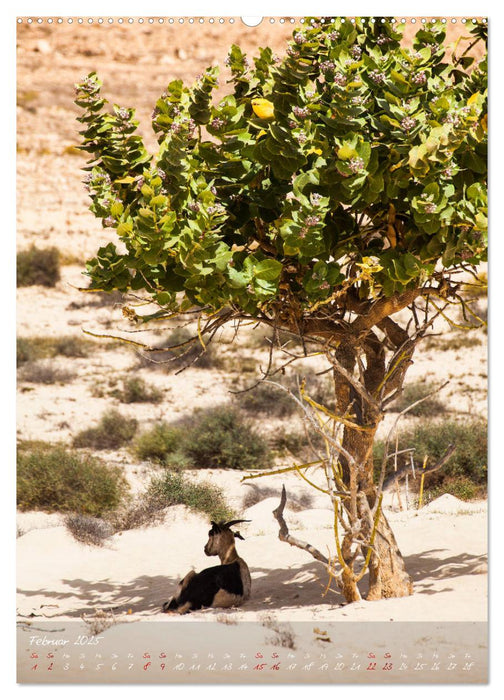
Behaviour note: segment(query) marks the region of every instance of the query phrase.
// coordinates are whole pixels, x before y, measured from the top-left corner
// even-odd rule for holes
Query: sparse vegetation
[[[289,623],[283,623],[278,621],[271,615],[266,613],[266,614],[261,615],[260,619],[262,626],[274,632],[273,636],[266,639],[267,643],[272,644],[273,646],[291,649],[296,649],[295,641],[296,637],[293,629]]]
[[[450,443],[456,444],[456,451],[445,466],[439,471],[426,475],[424,487],[427,499],[429,493],[439,495],[450,493],[460,498],[473,498],[475,493],[482,496],[486,493],[487,471],[487,423],[479,417],[461,422],[455,420],[425,421],[400,433],[398,449],[414,448],[414,462],[420,474],[424,456],[428,456],[429,464],[436,463],[442,456]],[[374,455],[375,471],[380,470],[384,447],[384,441],[376,441]],[[393,471],[393,460],[390,460],[389,471]]]
[[[160,422],[152,427],[151,429],[140,434],[135,440],[132,448],[135,455],[142,460],[149,460],[165,464],[168,456],[178,450],[182,441],[182,433],[180,429],[172,426],[165,422]]]
[[[441,336],[429,336],[426,340],[426,348],[438,350],[442,352],[451,350],[454,351],[464,348],[469,348],[481,345],[482,343],[481,339],[474,335],[474,333],[461,333],[451,332]]]
[[[249,413],[254,414],[258,413],[271,416],[280,417],[284,417],[289,416],[296,411],[297,406],[294,400],[286,393],[279,388],[266,383],[260,383],[248,391],[235,395],[235,401],[239,407]]]
[[[467,477],[461,476],[447,477],[440,483],[436,485],[427,486],[424,490],[423,502],[426,504],[447,493],[448,493],[461,500],[485,499],[487,495],[486,485],[476,483]]]
[[[270,465],[272,456],[265,440],[244,420],[239,412],[229,406],[219,406],[214,408],[196,411],[191,416],[175,424],[160,423],[138,437],[133,446],[136,456],[142,459],[151,459],[173,468],[210,468],[259,469]]]
[[[113,610],[106,610],[98,609],[91,615],[81,615],[82,619],[88,627],[89,634],[96,637],[106,630],[112,627],[117,623]]]
[[[121,470],[116,467],[109,467],[96,457],[86,454],[79,453],[64,446],[38,442],[18,445],[17,466],[17,505],[20,510],[41,510],[49,512],[62,512],[101,517],[107,511],[117,508],[127,492],[127,483]]]
[[[236,515],[225,501],[221,490],[209,482],[194,482],[183,473],[166,470],[161,476],[153,478],[146,494],[144,503],[153,507],[163,508],[173,505],[182,504],[197,512],[203,513],[213,520],[219,521],[232,519]]]
[[[59,252],[57,248],[53,247],[45,249],[40,249],[33,245],[28,249],[17,253],[17,286],[20,287],[39,285],[49,287],[54,287],[60,279],[60,265]]]
[[[74,372],[55,366],[52,362],[42,361],[35,361],[33,362],[26,362],[18,371],[18,377],[20,381],[38,384],[65,384],[73,380],[76,376]]]
[[[184,434],[184,439],[180,449],[188,459],[194,468],[226,468],[243,470],[250,469],[261,469],[271,465],[271,455],[266,442],[242,417],[239,412],[229,406],[218,406],[213,408],[195,412]]]
[[[162,401],[163,395],[163,391],[156,387],[147,383],[142,377],[126,377],[122,379],[122,389],[114,389],[109,394],[124,403],[158,403]]]
[[[103,414],[97,426],[88,428],[80,432],[74,437],[73,446],[91,448],[99,450],[108,449],[119,449],[131,441],[135,434],[137,429],[138,423],[135,418],[129,418],[121,414],[118,410],[112,409]]]
[[[273,338],[273,334],[271,330],[260,326],[252,329],[249,333],[244,336],[246,341],[246,346],[250,348],[259,349],[270,349],[270,342]],[[275,343],[276,345],[294,347],[300,345],[301,341],[298,335],[277,329]]]
[[[238,352],[234,357],[228,356],[222,360],[223,364],[223,369],[232,376],[232,381],[237,386],[241,386],[242,382],[240,380],[243,374],[254,375],[254,377],[249,377],[248,384],[255,383],[258,369],[258,361],[253,356],[246,356]]]
[[[397,412],[401,412],[419,400],[425,397],[436,389],[436,386],[427,382],[417,382],[405,386],[401,396],[390,406],[390,410]],[[408,411],[408,415],[413,416],[433,416],[445,412],[446,408],[442,402],[434,395],[419,404]]]
[[[65,519],[65,525],[75,539],[86,544],[97,546],[102,546],[106,540],[113,534],[113,529],[109,523],[103,519],[77,513],[78,514],[69,514]]]
[[[32,362],[40,359],[53,358],[57,356],[62,356],[74,358],[83,358],[88,356],[93,346],[92,342],[76,336],[65,336],[55,337],[37,336],[35,337],[18,337],[16,343],[16,358],[18,366],[28,362]]]

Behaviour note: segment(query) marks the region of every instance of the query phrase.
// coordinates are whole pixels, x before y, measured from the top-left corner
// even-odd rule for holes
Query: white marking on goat
[[[243,539],[240,534],[232,531],[231,526],[239,522],[248,522],[241,520],[237,520],[226,523],[216,523],[212,521],[212,527],[209,533],[209,539],[203,550],[207,556],[219,556],[221,566],[212,567],[197,573],[191,570],[180,583],[175,596],[163,605],[163,611],[183,614],[202,607],[230,607],[239,605],[249,599],[251,592],[251,578],[247,564],[237,553],[235,545],[235,537]],[[236,563],[238,571],[232,567]],[[208,597],[213,593],[212,599]]]

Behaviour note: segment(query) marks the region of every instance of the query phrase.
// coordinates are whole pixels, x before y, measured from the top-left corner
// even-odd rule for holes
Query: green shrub
[[[139,435],[136,439],[133,445],[133,452],[140,460],[150,460],[165,463],[168,455],[178,450],[182,442],[182,431],[163,422],[157,424],[149,430]]]
[[[319,454],[325,454],[325,448],[322,437],[309,428],[309,438],[304,427],[300,426],[297,430],[291,430],[287,431],[283,426],[273,432],[269,440],[269,444],[271,448],[278,456],[285,457],[294,457],[297,463],[305,463],[317,458]]]
[[[59,337],[18,337],[16,343],[16,356],[18,366],[27,362],[35,361],[40,359],[53,358],[59,355],[67,357],[78,358],[87,357],[93,344],[89,341],[75,336],[63,336]]]
[[[448,493],[461,500],[467,500],[482,499],[486,497],[486,487],[480,484],[476,484],[470,479],[466,477],[460,476],[458,477],[447,477],[437,485],[424,487],[424,493],[423,500],[424,504],[428,503],[445,494]]]
[[[264,468],[271,465],[271,454],[265,440],[240,416],[239,412],[228,406],[221,406],[216,408],[206,409],[195,413],[185,432],[181,450],[194,468],[226,468],[243,470]]]
[[[446,465],[438,471],[426,475],[424,487],[427,490],[437,487],[443,492],[451,492],[447,490],[455,480],[458,485],[469,482],[475,486],[479,492],[484,491],[487,479],[487,423],[479,417],[460,422],[454,420],[434,421],[425,421],[399,434],[399,450],[415,447],[414,460],[417,469],[421,470],[424,457],[428,456],[428,464],[434,464],[441,458],[450,444],[456,444],[456,450]],[[375,474],[379,475],[384,448],[384,441],[376,441],[374,452]],[[387,474],[393,472],[393,459],[389,459]],[[389,443],[389,453],[394,449]]]
[[[163,508],[172,505],[183,504],[195,511],[204,513],[211,519],[216,521],[229,520],[236,515],[226,503],[220,489],[209,482],[194,482],[181,472],[167,471],[161,476],[153,478],[147,492],[147,501],[153,501]]]
[[[20,510],[37,510],[80,513],[92,516],[98,516],[117,507],[127,492],[127,483],[120,469],[116,467],[109,467],[95,457],[85,454],[78,453],[60,445],[52,445],[40,442],[18,446],[17,465],[17,505]]]
[[[401,412],[417,401],[423,398],[436,389],[433,384],[422,382],[406,385],[400,397],[389,406],[391,411]],[[438,399],[435,395],[423,401],[408,412],[409,416],[431,416],[445,412],[446,408]]]
[[[113,409],[103,414],[97,426],[86,429],[80,432],[73,438],[73,447],[84,447],[96,449],[117,449],[131,441],[134,436],[137,429],[138,423],[136,419],[126,417],[116,410]]]
[[[57,248],[53,247],[45,249],[39,249],[33,245],[27,250],[18,252],[17,257],[17,287],[40,285],[50,287],[54,287],[60,279],[60,267],[59,252]]]
[[[193,412],[191,417],[173,424],[160,423],[138,437],[133,446],[133,451],[138,458],[157,461],[173,469],[190,468],[211,468],[254,469],[263,468],[271,464],[272,455],[265,440],[243,419],[240,413],[231,407],[223,406]]]
[[[124,403],[139,403],[143,402],[158,403],[163,399],[163,392],[156,387],[148,384],[140,377],[127,377],[122,380],[123,385],[122,389],[117,389],[110,392],[111,395],[117,398]]]

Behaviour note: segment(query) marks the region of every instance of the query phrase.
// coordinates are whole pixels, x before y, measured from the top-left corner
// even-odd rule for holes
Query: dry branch
[[[442,468],[451,457],[456,449],[456,444],[450,444],[444,454],[437,463],[431,466],[426,466],[422,471],[422,475],[434,472]],[[385,479],[383,486],[383,490],[385,490],[392,485],[397,483],[401,479],[405,478],[412,469],[411,464],[408,463]]]
[[[286,542],[292,546],[294,546],[304,550],[311,554],[313,558],[328,566],[330,564],[329,560],[318,550],[310,544],[296,538],[290,535],[287,525],[283,516],[283,512],[287,501],[285,485],[283,485],[282,490],[281,499],[278,507],[273,512],[273,514],[278,523],[280,528],[278,537],[282,541]]]

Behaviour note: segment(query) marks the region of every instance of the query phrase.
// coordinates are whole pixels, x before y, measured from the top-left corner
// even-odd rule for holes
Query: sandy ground
[[[253,582],[253,592],[250,602],[232,613],[237,620],[254,620],[260,612],[272,612],[278,620],[407,621],[438,620],[486,620],[486,502],[464,503],[446,494],[419,511],[389,512],[401,551],[414,581],[415,594],[408,598],[345,605],[340,595],[332,591],[322,598],[328,579],[325,569],[304,551],[277,540],[278,526],[271,512],[278,504],[278,498],[269,498],[243,511],[242,516],[252,523],[239,525],[245,540],[236,546],[249,565]],[[162,603],[172,595],[181,577],[192,568],[198,570],[217,563],[203,554],[208,524],[204,518],[191,512],[184,505],[168,508],[162,524],[115,534],[103,547],[94,547],[76,542],[57,515],[19,514],[18,525],[24,533],[18,540],[18,614],[20,619],[47,618],[73,618],[99,610],[112,610],[119,617],[132,614],[135,618],[168,619],[160,610]],[[322,506],[299,512],[286,509],[286,518],[292,533],[324,552],[334,550],[330,511]],[[193,619],[216,619],[222,611],[207,610],[190,614]],[[229,474],[223,474],[230,494],[233,480]],[[235,479],[235,490],[241,484]]]
[[[20,26],[18,36],[18,72],[17,247],[57,245],[64,257],[61,280],[53,290],[40,287],[17,289],[17,334],[24,337],[82,335],[82,329],[127,334],[130,330],[118,306],[95,306],[76,289],[85,283],[83,263],[109,236],[88,211],[87,196],[81,184],[84,159],[72,148],[78,141],[72,85],[93,69],[100,73],[109,101],[136,107],[145,141],[155,143],[147,124],[153,103],[165,84],[177,77],[191,79],[213,61],[223,62],[229,44],[234,41],[253,54],[256,46],[268,44],[280,52],[291,27],[264,24],[256,29],[213,26],[177,28],[157,25],[140,27],[58,26]],[[397,504],[388,499],[387,512],[414,583],[414,595],[408,598],[344,605],[341,596],[333,590],[322,596],[328,582],[325,570],[306,553],[279,541],[272,513],[279,498],[268,498],[246,510],[242,506],[247,487],[240,481],[242,474],[207,470],[192,477],[211,480],[222,487],[230,504],[252,523],[241,528],[245,539],[237,548],[249,564],[253,582],[253,597],[244,607],[228,612],[208,610],[188,616],[195,620],[218,621],[223,614],[243,623],[271,614],[280,621],[485,621],[487,616],[487,502],[465,503],[446,495],[420,510],[397,511]],[[17,567],[18,585],[17,614],[19,621],[76,620],[100,610],[112,611],[117,622],[172,619],[160,613],[160,606],[173,592],[179,579],[192,567],[198,569],[215,564],[202,553],[209,522],[180,505],[168,509],[161,524],[115,534],[100,548],[75,542],[58,514],[18,513]],[[77,431],[96,422],[105,409],[115,407],[139,420],[141,428],[189,414],[195,405],[210,406],[229,401],[230,378],[224,372],[192,369],[177,375],[136,368],[137,356],[127,348],[97,344],[94,354],[84,359],[56,359],[57,368],[70,369],[75,376],[70,383],[46,385],[20,381],[17,405],[17,438],[69,442]],[[440,383],[451,379],[441,398],[449,409],[461,415],[486,415],[486,335],[479,330],[474,346],[440,352],[431,348],[417,356],[407,380]],[[331,512],[323,498],[315,498],[303,513],[286,508],[286,516],[292,532],[322,550],[332,550]],[[108,395],[96,397],[96,386],[131,371],[164,389],[163,403],[122,405]],[[123,465],[133,492],[143,491],[151,474],[149,465],[135,463],[127,451],[101,454],[110,463]],[[293,477],[285,480],[288,492],[301,494],[305,486]],[[263,485],[280,490],[281,482],[266,478]],[[244,342],[236,357],[248,358],[251,353]],[[235,350],[225,343],[219,352],[231,358]],[[396,416],[388,415],[381,433],[388,431]]]

